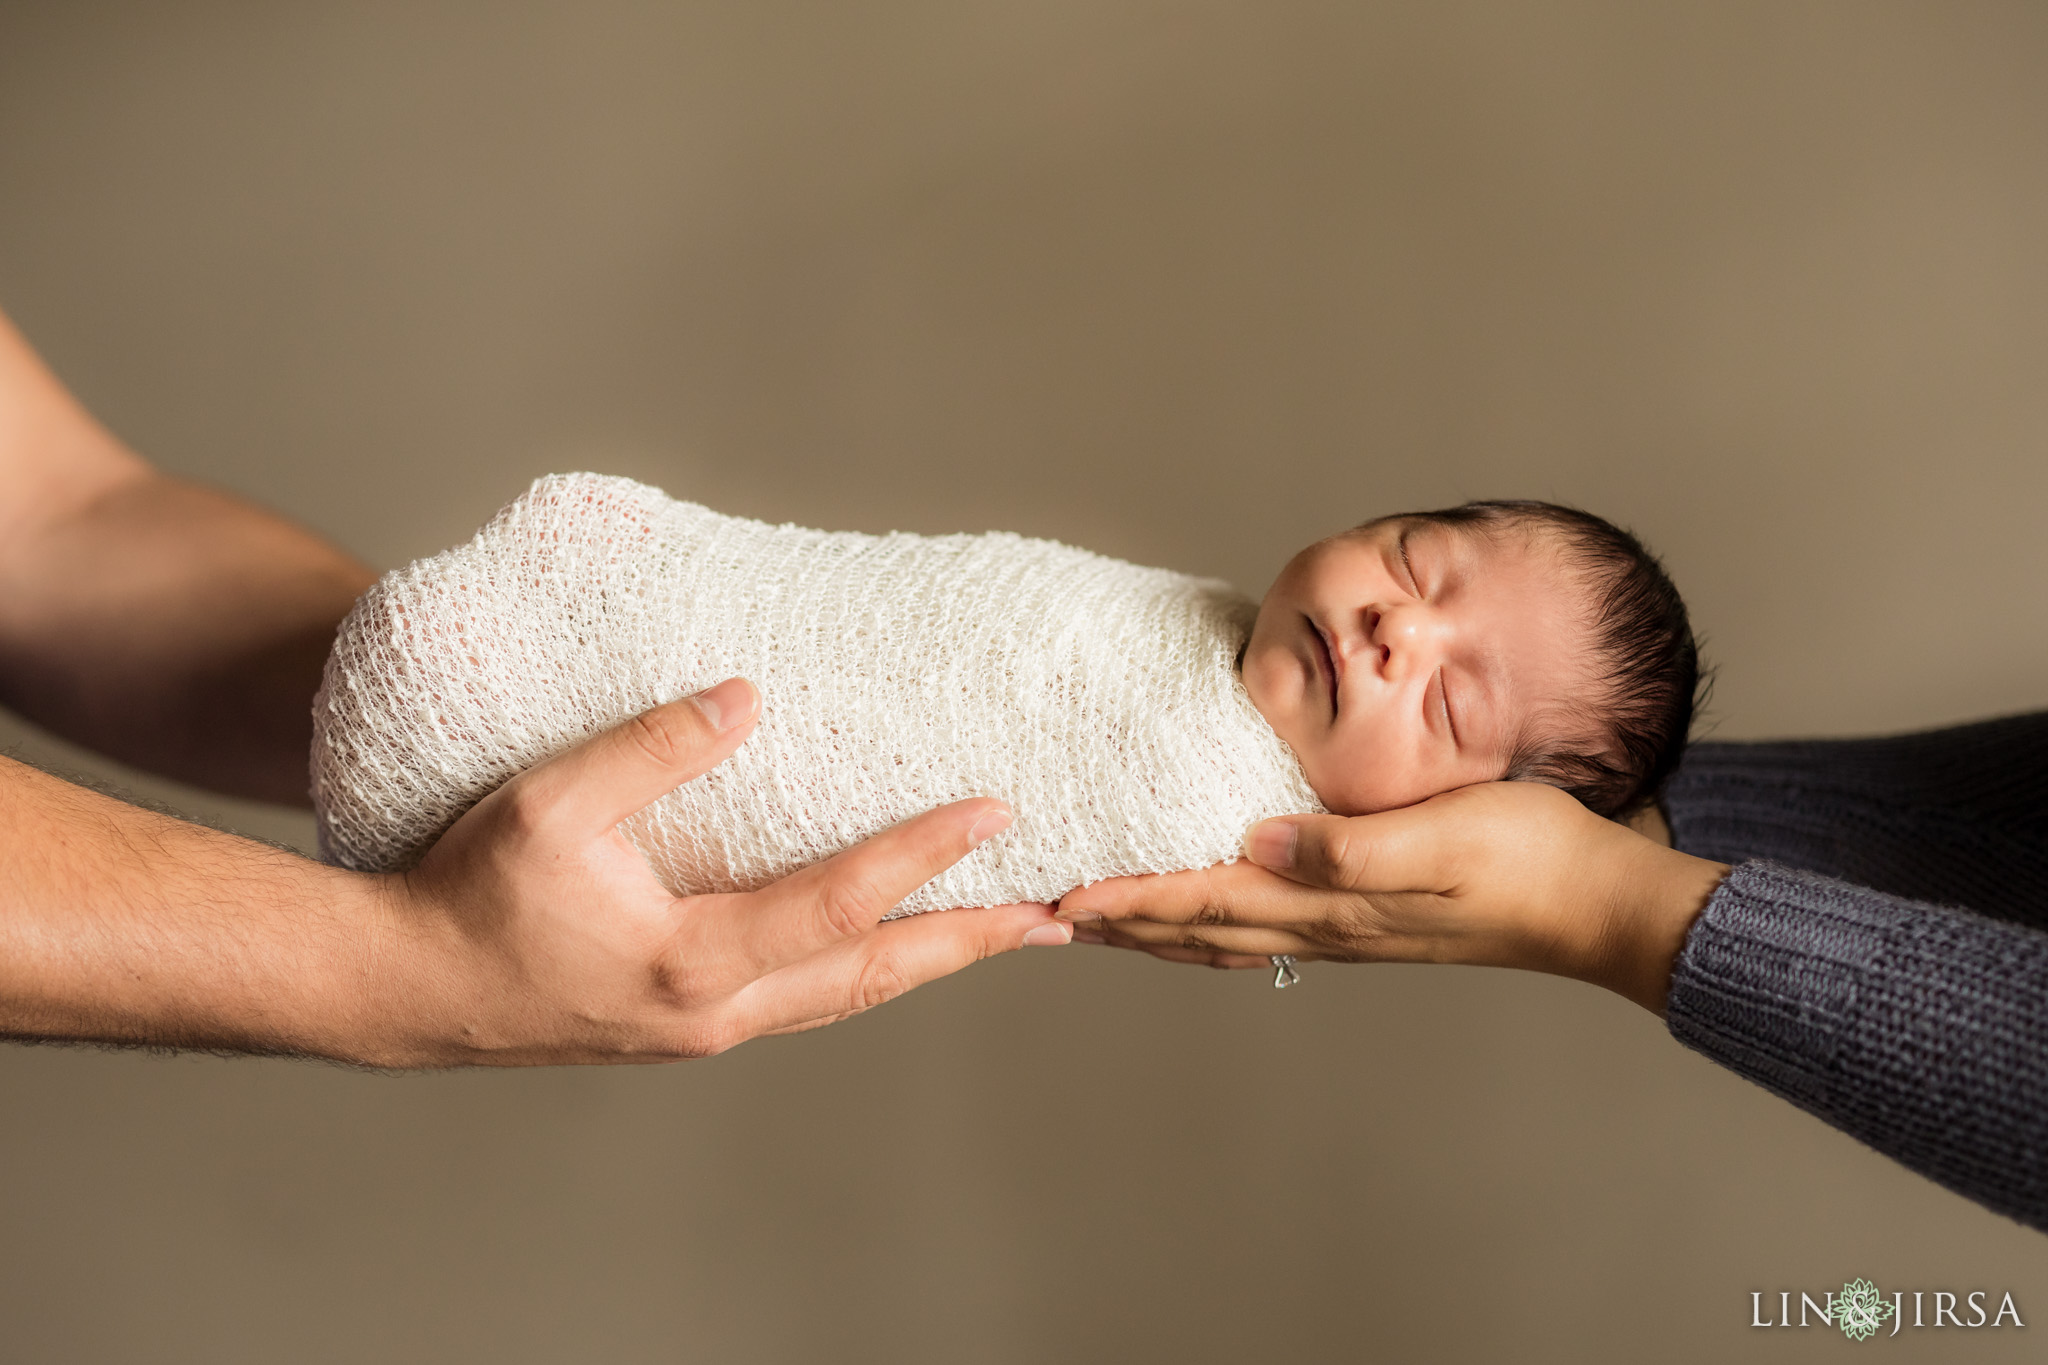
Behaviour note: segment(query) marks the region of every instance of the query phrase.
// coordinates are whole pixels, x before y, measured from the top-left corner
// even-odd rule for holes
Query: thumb
[[[1244,846],[1248,860],[1297,882],[1314,887],[1363,893],[1442,892],[1449,886],[1448,859],[1440,837],[1441,817],[1432,820],[1427,801],[1418,806],[1361,816],[1299,815],[1266,820],[1250,829]]]
[[[574,840],[601,836],[650,803],[721,763],[748,737],[758,716],[759,695],[745,678],[731,678],[695,695],[641,713],[529,771],[520,778],[538,809],[546,811],[551,825]]]

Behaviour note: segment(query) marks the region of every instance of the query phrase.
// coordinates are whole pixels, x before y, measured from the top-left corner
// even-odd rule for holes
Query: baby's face
[[[1308,547],[1285,566],[1263,601],[1243,662],[1243,683],[1265,719],[1294,750],[1319,797],[1337,814],[1356,814],[1406,805],[1446,790],[1502,777],[1518,743],[1533,731],[1558,731],[1597,680],[1588,664],[1587,591],[1543,536],[1518,529],[1490,530],[1402,520],[1346,532]]]

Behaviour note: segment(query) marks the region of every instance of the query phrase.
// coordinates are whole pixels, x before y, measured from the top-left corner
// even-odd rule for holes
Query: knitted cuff
[[[2048,1229],[2048,934],[1954,909],[1910,902],[1767,862],[1738,866],[1704,909],[1676,963],[1667,1011],[1670,1029],[1679,1041],[1959,1193],[2024,1222]]]
[[[1855,1009],[1858,986],[1900,918],[1888,900],[1840,894],[1829,879],[1760,861],[1740,864],[1717,891],[1690,932],[1675,969],[1666,1011],[1672,1033],[1681,1041],[1815,1113],[1825,1109],[1834,1090],[1839,1043]]]

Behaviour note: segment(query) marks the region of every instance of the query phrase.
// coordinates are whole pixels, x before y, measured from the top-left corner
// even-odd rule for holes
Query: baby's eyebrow
[[[1396,542],[1397,555],[1404,571],[1407,575],[1410,587],[1420,594],[1419,582],[1415,575],[1409,553],[1409,539],[1415,528],[1411,522],[1403,525]]]

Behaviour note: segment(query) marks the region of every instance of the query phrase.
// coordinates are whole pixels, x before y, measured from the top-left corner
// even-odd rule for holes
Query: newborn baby
[[[1055,898],[1100,877],[1206,866],[1235,857],[1244,830],[1266,816],[1318,810],[1363,814],[1501,776],[1554,782],[1605,814],[1624,814],[1651,798],[1674,764],[1689,725],[1698,664],[1683,605],[1659,565],[1632,537],[1591,515],[1542,503],[1490,503],[1380,519],[1302,550],[1257,607],[1223,585],[1003,533],[935,537],[830,533],[730,518],[629,480],[580,474],[543,478],[462,547],[386,575],[342,624],[315,707],[313,785],[323,857],[362,870],[409,866],[462,811],[517,772],[639,711],[738,673],[755,681],[764,701],[759,728],[727,763],[649,806],[623,827],[672,891],[690,893],[759,887],[938,803],[985,794],[1011,802],[1014,824],[904,902],[897,913]]]

